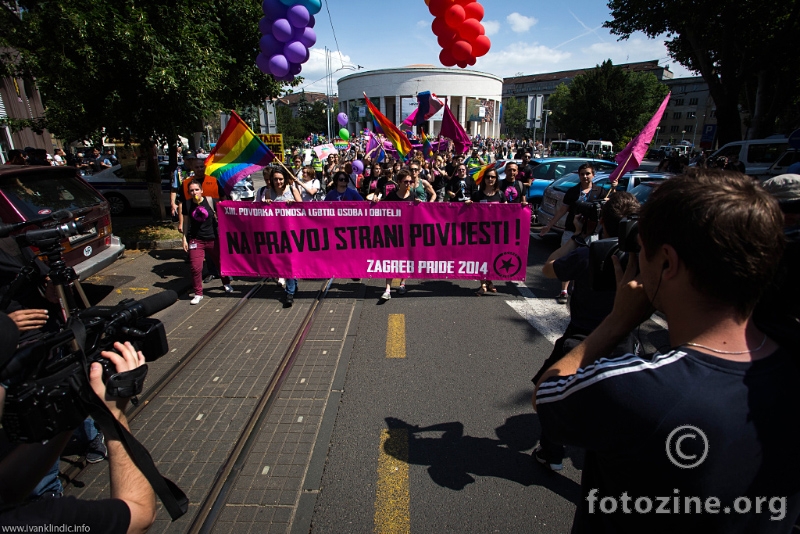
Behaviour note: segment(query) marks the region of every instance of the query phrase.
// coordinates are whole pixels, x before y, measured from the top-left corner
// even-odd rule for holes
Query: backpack
[[[316,201],[321,201],[325,200],[326,196],[326,192],[325,187],[324,180],[320,179],[319,181],[318,179],[319,185],[319,186],[318,190],[314,196],[313,195],[313,200]]]

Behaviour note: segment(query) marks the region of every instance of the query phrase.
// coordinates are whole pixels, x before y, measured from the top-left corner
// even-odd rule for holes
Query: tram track
[[[294,334],[290,344],[278,363],[276,369],[233,447],[228,457],[217,472],[217,476],[211,489],[205,496],[198,512],[188,532],[209,532],[213,525],[220,511],[224,508],[225,500],[244,462],[257,434],[268,414],[269,410],[293,364],[313,323],[321,304],[323,303],[333,278],[324,281],[319,288],[313,302]],[[168,369],[140,396],[138,404],[130,409],[126,415],[129,421],[133,422],[170,385],[203,350],[217,338],[224,329],[260,292],[269,290],[268,279],[264,278],[255,283],[235,305],[230,309],[182,356]],[[77,462],[70,462],[70,466],[62,471],[60,475],[65,484],[73,484],[76,479],[89,465],[82,459]]]

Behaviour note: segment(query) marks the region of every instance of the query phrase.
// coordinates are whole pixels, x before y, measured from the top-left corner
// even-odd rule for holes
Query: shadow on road
[[[476,481],[476,477],[499,477],[525,486],[540,485],[577,505],[580,498],[580,485],[567,477],[545,470],[542,466],[534,465],[530,453],[522,452],[533,448],[540,435],[538,419],[534,413],[509,417],[503,425],[495,429],[497,438],[487,438],[464,435],[462,422],[448,422],[422,427],[411,425],[397,418],[387,417],[389,436],[384,446],[385,453],[409,464],[427,465],[430,477],[438,485],[459,491],[467,485]],[[440,433],[438,437],[430,434]]]

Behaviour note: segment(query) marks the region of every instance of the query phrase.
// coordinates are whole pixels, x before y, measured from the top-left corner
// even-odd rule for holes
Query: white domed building
[[[483,137],[500,137],[500,109],[503,79],[492,74],[457,68],[438,67],[431,65],[410,65],[402,68],[383,69],[353,73],[338,80],[339,111],[347,114],[349,119],[348,130],[355,133],[373,126],[364,99],[365,92],[373,104],[397,126],[417,108],[417,93],[429,91],[448,104],[455,117],[468,133],[473,136],[479,134]],[[441,127],[442,109],[429,120],[425,130],[427,135],[438,136]]]

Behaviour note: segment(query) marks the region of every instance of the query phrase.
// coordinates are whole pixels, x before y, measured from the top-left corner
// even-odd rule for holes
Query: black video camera
[[[601,214],[601,212],[604,201],[597,200],[589,201],[583,201],[579,200],[574,203],[576,217],[580,216],[582,218],[583,224],[582,234],[588,236],[594,234],[597,228]]]
[[[113,363],[100,355],[101,351],[112,350],[114,343],[127,341],[147,355],[148,361],[156,360],[169,351],[163,322],[147,317],[175,303],[178,295],[173,291],[166,291],[138,301],[127,299],[112,307],[93,307],[79,313],[59,332],[48,334],[19,348],[6,366],[0,369],[0,383],[8,387],[3,418],[3,426],[11,441],[30,443],[46,441],[61,432],[75,428],[88,414],[87,405],[94,400],[95,394],[89,383],[88,373],[92,362],[100,362],[103,367],[103,379],[111,396],[126,398],[140,394],[147,371],[146,365],[125,373],[117,373]]]
[[[619,225],[619,237],[595,241],[590,244],[590,271],[592,290],[597,291],[615,291],[617,286],[612,256],[616,256],[619,260],[623,270],[627,267],[628,253],[638,253],[640,248],[638,242],[638,215],[631,215],[620,220]]]

